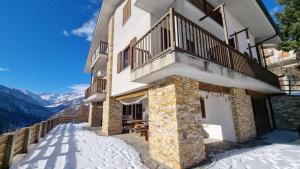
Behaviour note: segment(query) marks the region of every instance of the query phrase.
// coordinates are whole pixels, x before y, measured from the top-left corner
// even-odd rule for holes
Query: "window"
[[[234,38],[230,38],[229,41],[229,45],[234,48],[236,48],[235,39]]]
[[[129,65],[129,50],[130,48],[129,47],[127,48],[122,52],[119,53],[117,57],[117,71],[118,73],[122,71],[124,69]]]
[[[128,48],[124,50],[123,55],[123,59],[124,57],[123,62],[123,68],[126,68],[129,64],[129,59],[128,61],[129,57],[129,46]]]
[[[206,118],[205,105],[204,100],[205,99],[201,97],[200,99],[201,109],[202,114],[202,118]]]
[[[130,105],[123,105],[123,115],[131,115],[132,113],[131,108],[133,107]]]
[[[123,9],[123,25],[125,25],[131,15],[131,0],[128,0]]]
[[[137,119],[141,120],[143,117],[143,113],[142,104],[136,104],[132,105],[123,105],[123,114],[124,116],[128,116],[132,115],[132,119]]]

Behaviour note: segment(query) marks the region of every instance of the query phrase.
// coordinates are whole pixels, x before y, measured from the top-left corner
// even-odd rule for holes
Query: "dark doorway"
[[[143,119],[142,108],[142,104],[135,104],[137,105],[132,105],[134,106],[133,119],[142,120]]]
[[[266,98],[262,97],[258,98],[251,98],[252,102],[254,116],[256,128],[257,136],[261,136],[271,131],[270,120],[268,111],[266,103]]]
[[[143,115],[142,104],[134,104],[132,105],[123,105],[123,115],[126,116],[132,115],[132,119],[138,120],[142,120],[143,119]]]

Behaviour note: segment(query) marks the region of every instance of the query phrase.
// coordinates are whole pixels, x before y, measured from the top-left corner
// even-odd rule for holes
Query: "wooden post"
[[[47,122],[46,120],[44,123],[44,129],[43,134],[44,132],[44,138],[47,132],[47,125],[48,127]]]
[[[23,148],[22,152],[25,153],[27,153],[30,142],[31,136],[31,128],[29,127],[27,128],[26,128],[25,132],[25,136]]]
[[[226,21],[225,11],[224,6],[226,5],[223,3],[220,7],[220,11],[222,15],[222,19],[224,34],[225,41],[227,45],[229,45],[228,34],[227,22]],[[227,53],[229,61],[230,67],[232,69],[234,69],[234,67],[232,59],[232,54],[230,49],[229,48],[228,46],[227,48]]]
[[[226,19],[224,6],[226,5],[224,4],[223,3],[220,7],[220,11],[222,15],[222,20],[224,32],[224,36],[226,44],[230,45],[229,44],[228,35],[228,31]]]
[[[45,125],[43,120],[41,123],[41,127],[40,125],[41,129],[41,137],[44,137],[44,131]]]
[[[49,122],[50,124],[49,131],[51,131],[53,127],[52,119],[51,118]]]
[[[169,19],[170,24],[169,22],[170,26],[170,41],[171,45],[170,43],[172,49],[175,49],[175,28],[174,24],[175,26],[174,21],[174,9],[172,8],[170,8],[169,13],[170,17],[169,15],[170,21]]]
[[[40,138],[41,138],[41,133],[42,129],[41,124],[40,122],[36,127],[36,133],[37,131],[36,136],[35,143],[38,143]]]
[[[14,154],[14,150],[15,142],[16,137],[14,133],[10,134],[8,134],[8,138],[6,146],[5,154],[3,164],[3,169],[9,169],[13,159]]]
[[[45,123],[46,128],[45,126],[45,133],[48,133],[48,130],[49,124],[47,120]]]

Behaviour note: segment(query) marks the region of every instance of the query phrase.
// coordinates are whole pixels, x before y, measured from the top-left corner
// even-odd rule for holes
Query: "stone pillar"
[[[108,59],[106,75],[106,82],[107,80],[106,89],[106,96],[105,100],[103,104],[103,113],[102,130],[102,134],[105,135],[109,135],[120,134],[122,131],[122,104],[118,101],[117,101],[113,98],[112,97],[112,73],[113,65],[117,66],[115,65],[117,64],[113,64],[113,47],[114,27],[114,16],[112,16],[110,20],[109,26],[108,37]]]
[[[104,102],[103,118],[102,133],[104,135],[111,135],[118,134],[122,133],[122,104],[118,101],[112,98],[109,99],[105,99],[107,100]]]
[[[237,142],[241,143],[249,140],[255,137],[256,135],[256,130],[253,111],[251,99],[251,97],[247,95],[245,89],[233,88],[231,88],[231,95],[229,99],[231,104],[234,126],[236,134]]]
[[[148,97],[149,113],[149,138],[150,154],[152,158],[168,166],[168,167],[177,169],[186,168],[198,163],[205,159],[206,155],[205,153],[204,134],[201,120],[202,116],[201,113],[200,94],[198,93],[199,87],[199,82],[186,78],[176,76],[172,76],[156,82],[152,84],[153,86],[149,91]]]
[[[103,102],[92,102],[91,104],[90,102],[89,123],[91,127],[100,127],[102,124],[102,120],[103,106]]]

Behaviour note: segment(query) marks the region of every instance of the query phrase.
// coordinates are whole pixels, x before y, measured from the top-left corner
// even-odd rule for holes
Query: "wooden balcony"
[[[98,93],[101,94],[105,94],[106,92],[106,80],[104,79],[97,79],[87,90],[86,88],[85,94],[85,98],[87,99],[91,96]]]
[[[279,81],[277,76],[263,67],[254,60],[228,45],[224,42],[195,23],[178,13],[171,8],[168,13],[163,16],[143,37],[137,41],[133,48],[133,55],[132,72],[150,63],[166,54],[166,53],[174,51],[178,53],[182,53],[193,56],[193,58],[198,58],[207,62],[213,63],[256,79],[278,88],[279,88]]]
[[[99,53],[102,54],[108,55],[108,43],[106,42],[100,41],[99,48]]]

